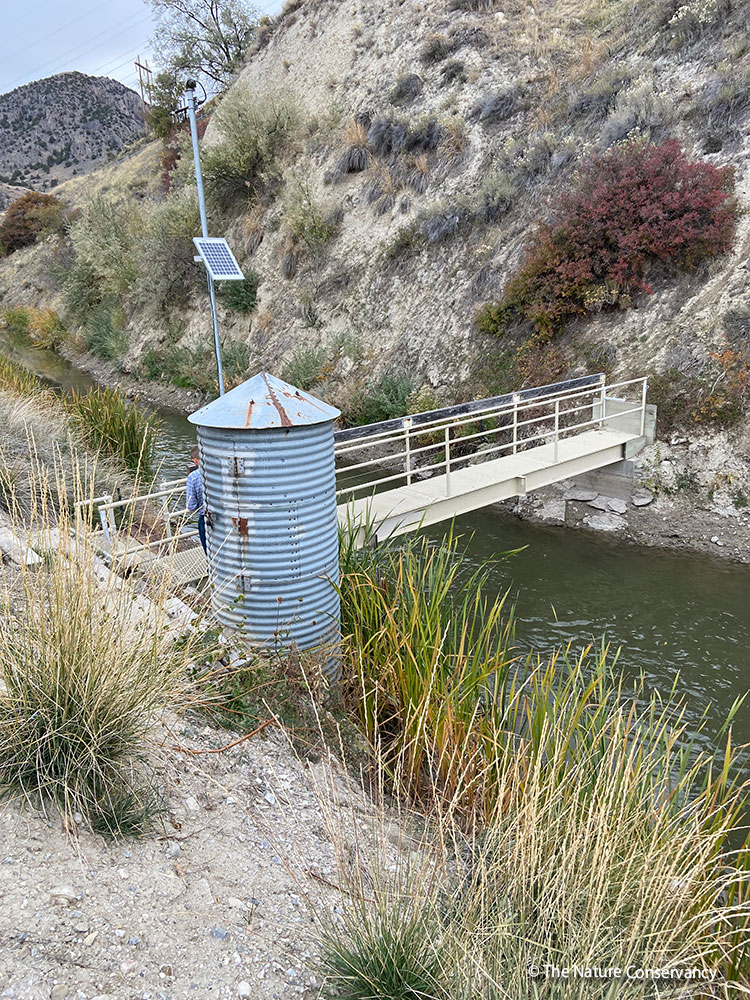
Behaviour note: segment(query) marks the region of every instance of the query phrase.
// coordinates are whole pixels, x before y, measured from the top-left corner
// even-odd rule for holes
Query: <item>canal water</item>
[[[606,536],[531,524],[490,509],[459,517],[455,526],[471,561],[477,564],[513,549],[525,549],[509,559],[498,559],[491,571],[491,585],[499,594],[508,591],[517,611],[516,641],[519,647],[543,654],[569,643],[574,650],[608,641],[613,651],[621,646],[620,665],[634,677],[642,672],[652,686],[665,692],[679,676],[678,689],[685,697],[689,716],[696,721],[707,711],[706,740],[720,730],[734,701],[750,690],[750,567],[710,560],[706,557],[624,545]],[[63,392],[92,388],[93,381],[51,351],[37,349],[11,339],[0,330],[0,352],[20,362]],[[164,478],[176,478],[185,474],[189,451],[195,441],[195,431],[182,414],[159,407],[162,426],[156,455]],[[750,698],[737,713],[734,731],[736,740],[750,743]],[[443,534],[438,525],[429,532],[436,540]]]

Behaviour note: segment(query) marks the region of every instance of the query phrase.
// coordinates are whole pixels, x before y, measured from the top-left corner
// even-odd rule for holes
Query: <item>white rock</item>
[[[564,499],[582,502],[589,502],[596,499],[598,495],[597,491],[580,487],[574,487],[564,493]]]
[[[547,523],[556,524],[564,524],[566,515],[566,500],[550,500],[543,504],[538,512],[539,519]]]
[[[589,506],[597,510],[606,511],[608,508],[611,498],[604,496],[598,496],[589,502]]]
[[[49,894],[53,903],[57,905],[68,905],[77,899],[78,895],[72,887],[64,885],[51,889]]]
[[[634,506],[639,507],[646,506],[653,502],[654,498],[654,494],[649,490],[644,488],[640,488],[634,492],[631,497],[631,501]]]
[[[238,984],[236,993],[240,997],[245,998],[249,998],[251,995],[251,986],[249,982],[243,980]]]
[[[624,500],[617,498],[609,498],[607,506],[609,511],[619,514],[625,514],[627,510],[627,504]]]

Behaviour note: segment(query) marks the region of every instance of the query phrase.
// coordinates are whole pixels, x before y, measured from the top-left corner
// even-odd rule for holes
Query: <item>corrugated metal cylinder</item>
[[[220,621],[241,631],[249,639],[260,644],[284,647],[294,645],[304,651],[335,640],[339,632],[338,553],[333,424],[340,411],[264,372],[194,413],[189,419],[197,425],[207,516],[207,542],[213,605]]]

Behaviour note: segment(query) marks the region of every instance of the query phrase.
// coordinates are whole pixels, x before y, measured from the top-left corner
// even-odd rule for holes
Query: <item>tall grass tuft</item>
[[[77,482],[66,481],[58,467],[56,494],[67,495],[68,503],[53,511],[45,500],[44,481],[33,491],[37,501],[23,523],[16,522],[17,533],[26,535],[45,557],[40,567],[3,567],[0,599],[0,794],[21,796],[38,805],[57,804],[68,822],[87,823],[91,828],[117,836],[142,832],[153,818],[160,801],[148,755],[148,737],[157,713],[182,684],[182,667],[190,655],[190,642],[179,641],[166,613],[166,590],[139,597],[129,585],[101,566],[83,521],[67,513],[77,499],[85,499],[95,488],[74,471]],[[46,481],[47,472],[37,467],[31,476]]]
[[[421,801],[439,785],[442,795],[455,799],[467,813],[488,808],[482,796],[485,766],[482,744],[493,734],[493,705],[503,703],[503,686],[514,665],[512,611],[506,614],[505,599],[493,600],[485,593],[489,566],[472,569],[460,553],[458,539],[450,535],[437,547],[422,535],[399,549],[357,550],[351,537],[344,537],[342,548],[342,631],[351,673],[348,695],[371,745],[381,747],[383,760],[410,796]]]
[[[74,391],[68,403],[68,408],[74,424],[91,447],[118,458],[126,468],[147,477],[151,475],[157,434],[160,422],[157,416],[138,406],[136,400],[128,402],[119,390],[111,388],[98,388],[82,395]]]
[[[342,596],[347,699],[373,749],[377,784],[423,834],[419,844],[404,844],[394,859],[388,848],[368,854],[362,841],[353,871],[350,844],[343,846],[342,868],[350,895],[341,922],[324,926],[322,940],[329,996],[470,999],[591,997],[744,996],[750,984],[750,853],[746,832],[749,785],[742,772],[747,761],[731,739],[732,712],[713,752],[702,722],[689,721],[676,689],[654,693],[642,678],[626,682],[606,648],[573,656],[568,648],[544,661],[516,655],[506,602],[484,597],[486,569],[464,565],[454,538],[437,547],[420,540],[397,550],[357,549],[351,534],[342,539]],[[620,976],[579,979],[556,975],[551,967],[620,968]],[[691,970],[688,977],[638,978],[637,969]]]
[[[350,893],[341,922],[323,926],[322,941],[328,996],[426,998],[433,1000],[500,1000],[508,997],[579,998],[738,997],[747,995],[750,868],[746,851],[731,851],[731,837],[738,834],[748,791],[732,771],[738,760],[730,743],[717,754],[694,752],[677,703],[654,695],[642,701],[614,685],[611,700],[588,720],[576,693],[549,713],[544,753],[537,752],[530,741],[518,741],[511,753],[501,744],[495,763],[499,805],[486,826],[466,831],[445,799],[417,845],[404,841],[395,855],[381,846],[360,852],[347,886]],[[561,976],[556,970],[572,967],[621,970],[612,976]],[[393,981],[418,982],[420,977],[431,986],[393,991]],[[666,970],[665,978],[639,977],[643,969]],[[397,943],[409,939],[407,952]]]
[[[12,361],[5,357],[0,356],[0,391],[4,391],[13,396],[29,399],[37,398],[48,392],[40,379],[25,367]]]

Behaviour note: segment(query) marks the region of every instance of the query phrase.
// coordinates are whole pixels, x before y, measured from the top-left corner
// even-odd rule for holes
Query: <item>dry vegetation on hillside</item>
[[[741,214],[733,237],[712,242],[704,260],[683,253],[682,272],[647,254],[636,286],[596,277],[582,291],[583,308],[541,348],[524,320],[500,338],[476,319],[485,305],[500,302],[539,221],[556,217],[590,159],[649,144],[657,150],[678,142],[693,170],[720,171],[742,210],[748,187],[746,4],[649,1],[634,10],[623,2],[507,6],[488,0],[419,0],[343,5],[330,0],[288,3],[276,22],[265,22],[243,73],[212,113],[202,149],[213,231],[227,235],[251,279],[244,293],[225,299],[222,320],[232,378],[263,366],[285,373],[340,405],[350,421],[398,415],[405,410],[589,371],[654,375],[654,401],[662,405],[662,433],[681,423],[694,429],[742,423],[748,371],[747,273],[741,267],[749,231]],[[80,207],[63,249],[44,248],[51,261],[24,289],[12,287],[17,271],[10,260],[0,270],[6,303],[52,294],[68,325],[78,329],[78,344],[143,377],[207,392],[206,298],[189,239],[197,226],[187,134],[182,130],[167,143],[158,169],[155,151],[59,191]],[[662,212],[666,188],[657,186],[649,212]]]

